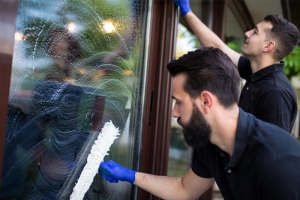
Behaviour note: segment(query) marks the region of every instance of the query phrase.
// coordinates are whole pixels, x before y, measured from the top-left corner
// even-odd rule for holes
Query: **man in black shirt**
[[[197,37],[202,46],[207,47],[215,47],[220,49],[229,56],[232,61],[238,68],[241,77],[247,81],[241,93],[239,105],[244,111],[251,113],[261,120],[275,124],[289,132],[292,130],[296,117],[298,108],[296,95],[289,81],[283,72],[284,63],[280,61],[290,53],[291,53],[298,43],[299,32],[296,26],[286,20],[279,15],[269,15],[265,17],[263,21],[256,25],[255,28],[245,33],[245,41],[242,50],[243,56],[231,49],[215,34],[204,24],[203,24],[191,10],[188,0],[174,0],[176,4],[180,7],[182,14]]]
[[[210,47],[190,52],[177,60],[171,61],[168,65],[168,69],[172,77],[172,96],[176,101],[172,114],[183,128],[184,137],[187,143],[195,149],[191,167],[183,177],[156,176],[127,169],[111,160],[100,164],[100,168],[106,172],[100,172],[106,180],[116,183],[118,180],[127,181],[163,199],[196,199],[204,193],[216,181],[224,198],[230,200],[267,200],[271,199],[290,200],[300,200],[300,143],[286,131],[270,123],[267,123],[244,111],[238,107],[239,84],[240,78],[237,70],[229,57],[219,49]]]
[[[240,96],[239,105],[242,109],[254,115],[261,120],[275,124],[291,133],[297,114],[297,99],[290,82],[287,78],[283,71],[284,64],[281,62],[277,64],[274,64],[260,70],[255,73],[250,72],[247,73],[244,69],[251,69],[250,67],[251,65],[249,59],[241,55],[238,66],[241,77],[247,80],[245,85]]]

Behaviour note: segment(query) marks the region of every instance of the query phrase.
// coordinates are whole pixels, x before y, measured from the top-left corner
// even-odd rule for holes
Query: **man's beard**
[[[179,123],[178,124],[182,126],[183,132],[184,137],[187,144],[192,147],[195,148],[200,147],[207,144],[209,141],[211,132],[211,128],[207,121],[204,118],[202,114],[198,109],[194,103],[193,108],[193,112],[191,117],[188,123],[186,124],[182,123],[179,117],[177,121]]]

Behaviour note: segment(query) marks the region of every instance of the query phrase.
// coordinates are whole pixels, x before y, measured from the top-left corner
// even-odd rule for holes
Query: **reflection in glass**
[[[104,123],[111,120],[120,130],[121,135],[114,143],[106,159],[113,159],[125,166],[132,168],[136,168],[138,160],[132,159],[137,157],[138,142],[139,123],[135,119],[140,119],[137,107],[140,105],[142,83],[140,79],[143,70],[140,64],[143,58],[142,54],[144,35],[145,11],[146,1],[141,2],[132,0],[119,1],[59,0],[48,1],[30,0],[20,0],[18,11],[8,111],[7,120],[3,170],[0,195],[0,199],[68,199],[86,161],[90,148]],[[112,186],[97,175],[84,199],[129,199],[132,194],[132,186],[127,183],[119,183]]]

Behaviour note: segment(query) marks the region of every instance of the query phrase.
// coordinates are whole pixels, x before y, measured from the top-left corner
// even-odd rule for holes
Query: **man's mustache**
[[[177,118],[177,122],[182,128],[183,125],[181,121],[181,118]]]

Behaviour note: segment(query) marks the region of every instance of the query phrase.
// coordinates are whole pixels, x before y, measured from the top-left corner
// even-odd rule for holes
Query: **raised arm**
[[[178,177],[160,176],[137,172],[128,169],[118,164],[113,161],[109,161],[101,163],[100,167],[108,173],[100,172],[107,181],[114,182],[118,182],[118,180],[127,181],[145,190],[154,195],[163,199],[196,199],[202,195],[206,190],[212,186],[214,179],[212,178],[202,178],[197,176],[190,168],[184,177]]]
[[[191,10],[189,3],[189,0],[174,0],[175,4],[180,7],[180,9],[187,22],[194,33],[197,36],[198,40],[202,46],[207,47],[215,47],[220,49],[229,56],[233,63],[237,66],[239,59],[241,55],[227,46],[220,38],[201,21]]]

